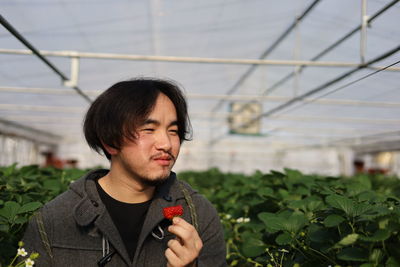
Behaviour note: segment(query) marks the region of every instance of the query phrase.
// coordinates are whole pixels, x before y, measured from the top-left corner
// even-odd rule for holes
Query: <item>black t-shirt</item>
[[[146,215],[149,207],[151,203],[151,200],[141,203],[133,203],[135,204],[121,202],[113,198],[106,193],[99,184],[96,179],[96,184],[98,192],[102,201],[106,207],[115,225],[118,230],[127,250],[131,260],[133,260],[138,240],[144,221]]]

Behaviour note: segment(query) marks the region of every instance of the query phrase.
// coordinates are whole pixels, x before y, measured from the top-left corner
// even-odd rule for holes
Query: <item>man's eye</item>
[[[152,132],[155,130],[152,128],[146,128],[144,129],[143,130],[143,131],[148,132]]]
[[[176,129],[172,129],[174,130],[169,130],[169,132],[174,134],[178,134],[178,130]]]

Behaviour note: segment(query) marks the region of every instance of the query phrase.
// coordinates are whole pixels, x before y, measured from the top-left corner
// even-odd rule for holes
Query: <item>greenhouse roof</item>
[[[147,76],[173,79],[183,86],[188,99],[195,139],[203,140],[209,144],[216,144],[222,140],[244,141],[251,140],[277,144],[287,147],[309,146],[387,144],[392,148],[400,145],[400,6],[399,1],[380,0],[358,1],[340,0],[300,1],[286,0],[272,1],[214,0],[192,1],[175,0],[125,1],[91,0],[3,0],[1,4],[2,26],[0,31],[0,127],[31,131],[33,140],[39,135],[46,136],[48,141],[61,137],[67,140],[81,140],[81,123],[90,100],[116,82],[138,76]],[[231,134],[259,121],[255,134]],[[34,56],[29,44],[39,53]],[[229,122],[238,122],[229,129]]]

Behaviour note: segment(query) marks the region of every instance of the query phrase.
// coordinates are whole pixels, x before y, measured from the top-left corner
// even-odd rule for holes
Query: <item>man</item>
[[[169,81],[142,78],[118,83],[109,88],[96,99],[88,110],[84,124],[84,133],[89,146],[98,152],[103,152],[110,161],[110,170],[97,170],[72,183],[69,190],[45,205],[41,210],[30,222],[24,237],[25,246],[31,251],[39,251],[40,257],[37,261],[37,266],[167,266],[226,266],[225,251],[222,228],[216,211],[208,201],[198,194],[185,183],[179,181],[171,170],[178,156],[181,144],[190,135],[190,123],[188,118],[186,102],[178,86]],[[183,217],[174,217],[171,221],[163,217],[163,208],[183,205]]]

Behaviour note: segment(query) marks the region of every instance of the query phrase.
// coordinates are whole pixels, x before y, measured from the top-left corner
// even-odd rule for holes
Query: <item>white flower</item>
[[[25,262],[25,266],[28,267],[33,267],[34,263],[34,261],[30,259],[27,259]]]
[[[250,222],[250,218],[246,218],[240,217],[236,219],[236,222],[239,223],[246,223]]]
[[[229,220],[230,219],[233,217],[229,214],[225,214],[225,219]]]
[[[17,251],[17,255],[20,256],[24,257],[28,254],[25,250],[24,248],[19,248]]]
[[[244,218],[242,217],[238,217],[240,218],[237,218],[236,222],[239,223],[243,223],[244,222]]]

